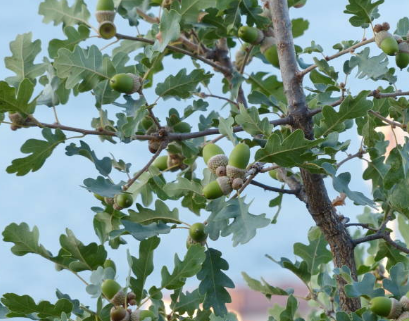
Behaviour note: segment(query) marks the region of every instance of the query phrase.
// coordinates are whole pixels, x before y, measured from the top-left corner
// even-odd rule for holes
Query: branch
[[[405,129],[407,128],[406,124],[402,124],[398,122],[396,122],[384,117],[380,114],[378,112],[371,110],[367,111],[374,116],[379,119],[380,119],[385,122],[392,126],[394,128],[399,127],[403,129]]]
[[[266,185],[257,181],[253,180],[249,183],[251,184],[259,187],[262,188],[267,191],[271,191],[286,194],[291,194],[295,195],[299,193],[300,191],[300,189],[296,190],[291,190],[278,188]]]
[[[337,169],[338,168],[346,162],[354,158],[362,158],[362,156],[367,152],[361,149],[357,152],[358,153],[348,155],[345,159],[336,164]]]
[[[362,46],[366,45],[375,41],[375,38],[371,38],[360,42],[350,47],[335,54],[334,55],[325,57],[325,60],[328,61],[335,59],[345,54],[350,53],[351,53],[356,49]],[[315,64],[308,67],[302,71],[298,74],[300,77],[304,77],[305,75],[318,67],[316,64]]]
[[[228,69],[198,54],[175,46],[169,45],[167,45],[166,48],[172,51],[181,53],[190,56],[195,59],[197,59],[203,62],[224,73],[228,73],[229,71]],[[137,41],[153,45],[155,42],[154,40],[148,39],[141,37],[135,37],[119,34],[117,32],[116,36],[118,39],[127,40]]]

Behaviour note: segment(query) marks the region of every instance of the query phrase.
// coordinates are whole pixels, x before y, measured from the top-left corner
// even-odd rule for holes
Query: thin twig
[[[286,194],[298,194],[300,191],[300,189],[294,190],[283,189],[270,186],[264,184],[254,180],[253,180],[249,183],[251,184],[262,188],[265,190],[281,193]]]
[[[348,155],[345,159],[336,164],[337,169],[338,168],[346,162],[354,158],[362,158],[362,156],[367,152],[361,149],[357,152],[358,153]]]
[[[348,223],[343,225],[345,225],[345,227],[349,227],[356,226],[360,227],[373,231],[377,231],[379,230],[371,227],[370,226],[370,225],[366,223]]]
[[[203,93],[198,93],[198,96],[202,98],[206,98],[210,97],[219,99],[224,100],[230,103],[235,105],[235,106],[239,107],[239,104],[236,102],[232,100],[225,97],[220,96],[211,94],[207,94],[202,92]]]
[[[371,110],[367,111],[374,116],[379,119],[380,119],[385,122],[392,126],[393,128],[398,127],[403,128],[401,129],[405,129],[407,128],[406,124],[402,124],[398,122],[393,121],[385,117],[384,117],[379,113],[375,111]]]

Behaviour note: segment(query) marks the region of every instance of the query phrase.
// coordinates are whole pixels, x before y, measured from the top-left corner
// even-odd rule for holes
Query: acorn
[[[406,295],[402,296],[400,300],[400,302],[402,306],[403,310],[408,311],[409,311],[409,292],[407,292]]]
[[[182,169],[182,170],[187,168],[187,165],[183,163],[183,161],[185,158],[183,155],[179,154],[173,154],[169,153],[167,161],[167,168],[171,171],[177,171],[178,169]]]
[[[131,314],[130,320],[133,321],[142,321],[147,318],[151,318],[151,320],[156,320],[157,318],[153,312],[149,310],[138,310],[140,309],[133,311]]]
[[[181,133],[190,133],[191,129],[191,127],[188,123],[184,122],[180,122],[173,126],[173,128],[174,132]]]
[[[95,15],[98,22],[101,23],[107,21],[113,22],[115,17],[115,9],[113,0],[98,0]]]
[[[154,154],[158,151],[161,145],[162,144],[160,140],[156,140],[152,139],[153,140],[149,140],[148,144],[148,148],[151,153]]]
[[[115,262],[110,259],[109,259],[105,260],[105,261],[103,265],[104,268],[108,268],[109,267],[113,269],[115,273],[116,271],[116,266]]]
[[[168,167],[168,163],[167,165],[168,159],[168,155],[163,155],[165,156],[160,156],[157,158],[155,160],[152,164],[152,166],[156,167],[161,171],[163,171],[167,169]]]
[[[124,307],[120,306],[115,306],[111,308],[110,313],[110,317],[111,321],[126,321],[130,320],[130,314]]]
[[[201,243],[205,241],[207,238],[207,234],[205,231],[205,225],[202,223],[195,223],[189,227],[189,235],[192,240],[193,241],[197,243]]]
[[[244,42],[252,44],[258,44],[262,42],[264,38],[264,35],[262,31],[254,27],[245,26],[241,26],[238,31],[238,37],[244,41]]]
[[[211,182],[203,188],[203,195],[208,199],[215,199],[227,194],[231,193],[232,189],[230,179],[226,176],[222,176],[224,177],[219,177],[214,181]]]
[[[383,52],[387,54],[392,56],[394,55],[398,52],[399,48],[397,40],[393,37],[393,35],[388,32],[384,30],[381,31],[375,35],[375,41],[379,48],[381,48]]]
[[[101,286],[101,290],[105,297],[109,300],[113,299],[116,294],[120,291],[121,291],[121,287],[115,280],[109,279],[105,279],[107,280],[104,280]]]
[[[402,309],[402,304],[401,306],[400,302],[393,298],[383,297],[376,297],[370,300],[370,308],[372,312],[378,315],[385,317],[389,319],[394,319],[398,318],[401,313]]]
[[[141,124],[144,129],[147,130],[151,128],[154,124],[154,122],[152,118],[153,117],[151,117],[147,115],[148,116],[146,116],[141,120]]]
[[[236,178],[240,178],[244,179],[246,171],[247,166],[250,158],[250,151],[249,146],[243,143],[239,143],[239,144],[235,146],[231,153],[229,157],[228,164],[226,168],[226,172],[227,176],[233,179]]]
[[[234,180],[233,178],[232,185],[232,189],[234,190],[238,190],[242,187],[244,183],[242,178],[235,178]]]
[[[260,47],[260,49],[261,53],[265,56],[266,60],[271,63],[274,67],[279,68],[280,68],[278,54],[277,47],[275,43],[275,41],[273,37],[266,37],[263,41]]]
[[[105,21],[99,24],[98,30],[100,37],[107,40],[113,38],[116,34],[116,27],[114,23],[110,21]]]
[[[278,178],[277,171],[273,169],[274,170],[271,170],[268,172],[271,178],[276,179],[274,180],[278,180]]]
[[[395,58],[396,60],[396,64],[401,70],[409,65],[409,44],[406,42],[402,42],[398,44],[399,48],[399,52],[396,54]]]
[[[138,76],[131,73],[120,73],[115,75],[110,79],[109,83],[111,88],[119,92],[124,93],[129,95],[140,91],[142,87],[142,78]]]
[[[114,306],[118,306],[123,305],[125,304],[126,296],[126,294],[121,290],[119,291],[118,291],[110,301]]]
[[[119,209],[127,208],[131,207],[133,204],[133,199],[132,195],[127,193],[122,193],[124,194],[119,194],[115,195],[114,200],[114,206],[116,205]]]
[[[205,145],[202,152],[203,158],[208,167],[211,172],[217,175],[217,168],[220,167],[225,167],[228,163],[228,159],[221,148],[215,144],[211,143]]]

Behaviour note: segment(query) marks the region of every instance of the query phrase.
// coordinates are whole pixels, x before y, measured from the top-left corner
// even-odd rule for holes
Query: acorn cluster
[[[382,24],[378,24],[374,26],[375,37],[375,41],[379,48],[381,48],[384,53],[391,56],[395,56],[396,61],[396,65],[401,69],[406,68],[409,64],[409,49],[408,36],[405,38],[408,40],[404,41],[399,35],[393,35],[389,32],[390,26],[387,22]]]
[[[101,195],[95,194],[94,195],[97,199],[103,202],[108,205],[112,205],[115,210],[121,210],[125,208],[128,208],[132,206],[134,201],[132,195],[128,193],[120,193],[122,194],[118,194],[113,197],[102,197]]]
[[[106,298],[113,304],[113,306],[110,311],[110,317],[111,321],[142,321],[147,318],[151,318],[151,320],[157,320],[158,318],[152,311],[148,310],[143,310],[137,309],[133,311],[127,307],[129,306],[136,305],[136,297],[134,293],[130,292],[126,294],[118,283],[114,280],[110,279],[103,280],[101,287],[101,291]]]
[[[237,190],[241,188],[244,182],[246,173],[246,168],[249,162],[250,156],[250,150],[247,144],[241,143],[235,146],[228,159],[220,147],[214,144],[210,143],[204,146],[202,153],[204,160],[210,171],[216,175],[217,179],[211,182],[203,188],[203,193],[206,198],[211,199],[215,199],[227,194],[231,193],[233,189]]]
[[[409,319],[409,291],[406,295],[402,296],[399,301],[394,298],[386,297],[376,297],[370,300],[370,307],[371,311],[380,316],[385,317],[388,319],[398,319],[396,320],[401,321]]]

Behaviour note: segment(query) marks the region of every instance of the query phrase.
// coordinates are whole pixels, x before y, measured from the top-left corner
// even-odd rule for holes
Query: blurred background
[[[83,180],[90,177],[95,178],[97,173],[92,163],[82,157],[67,157],[63,146],[59,146],[40,170],[22,177],[7,174],[5,170],[12,160],[24,156],[20,151],[21,145],[29,138],[42,138],[39,128],[24,129],[14,132],[6,125],[0,125],[0,231],[13,222],[27,222],[31,228],[35,225],[40,229],[40,242],[54,254],[59,250],[59,236],[68,228],[85,244],[99,241],[93,231],[91,207],[100,204],[88,191],[81,187]],[[284,195],[282,210],[278,218],[278,222],[258,231],[256,237],[247,244],[234,247],[230,238],[222,238],[215,242],[209,241],[209,245],[223,252],[223,257],[230,263],[230,268],[226,273],[236,283],[236,289],[231,291],[233,302],[229,308],[239,314],[240,320],[247,321],[267,320],[268,310],[276,303],[284,303],[286,298],[273,298],[269,300],[247,288],[241,276],[243,270],[255,279],[263,278],[275,286],[295,288],[298,295],[305,295],[308,291],[293,275],[266,258],[265,253],[277,259],[284,257],[294,260],[293,247],[294,242],[307,243],[307,233],[313,223],[303,203],[291,195]],[[52,263],[33,255],[17,257],[10,252],[11,243],[0,242],[0,295],[8,292],[31,295],[36,301],[49,300],[54,303],[56,289],[93,307],[97,304],[86,292],[83,283],[68,271],[57,272]],[[323,47],[325,56],[334,53],[333,45],[343,40],[360,40],[363,36],[363,29],[351,27],[348,21],[350,16],[343,14],[347,1],[309,0],[304,8],[290,10],[291,17],[309,19],[310,27],[302,37],[296,39],[296,44],[304,47],[310,45],[312,40]],[[53,38],[64,39],[61,27],[42,23],[42,16],[37,14],[40,1],[26,0],[2,1],[0,13],[0,80],[13,74],[4,67],[4,57],[11,55],[9,44],[19,34],[31,32],[34,40],[41,39],[42,52],[34,62],[40,62],[43,55],[47,55],[48,42]],[[107,142],[103,143],[96,137],[84,137],[86,141],[100,158],[113,154],[116,158],[132,163],[131,172],[135,172],[144,166],[151,156],[147,149],[147,142],[119,143],[114,145]],[[90,129],[90,120],[98,115],[93,96],[89,92],[76,97],[70,97],[68,104],[56,107],[61,124]],[[155,255],[155,271],[148,281],[148,286],[160,284],[160,269],[164,264],[173,267],[174,253],[183,256],[185,252],[186,230],[173,230],[171,235],[164,235]],[[265,213],[271,219],[277,210],[268,207],[269,202],[276,194],[251,186],[245,190],[246,202],[254,200],[249,210],[253,214]],[[409,1],[387,0],[380,6],[381,22],[388,21],[394,31],[397,23],[409,9]],[[123,284],[128,273],[126,250],[138,257],[137,241],[127,236],[128,244],[123,246],[117,251],[111,251],[108,256],[116,262],[119,282]],[[370,187],[361,178],[363,166],[362,160],[356,159],[347,163],[341,168],[342,172],[349,171],[352,175],[351,188],[370,196]],[[194,67],[190,58],[173,61],[166,57],[164,61],[165,70],[154,77],[155,85],[171,74],[175,74],[184,67],[191,71]],[[182,111],[190,102],[171,100],[160,101],[154,113],[163,121],[171,107]],[[368,80],[360,80],[350,76],[347,87],[353,94],[365,89],[374,90],[378,85],[387,86],[387,82],[378,84]],[[177,207],[183,220],[191,223],[205,220],[209,213],[202,211],[201,218],[190,212],[176,202],[169,202],[169,208]],[[355,206],[349,200],[339,211],[353,220],[363,212],[363,207]],[[45,106],[37,106],[36,118],[43,122],[54,122],[53,110]],[[247,71],[269,71],[279,76],[279,71],[254,58]],[[223,101],[209,98],[210,107],[207,111],[216,110],[224,117],[229,113],[229,107],[223,108]],[[116,23],[119,33],[136,36],[136,31],[117,15]],[[358,151],[361,140],[352,130],[348,135],[340,135],[343,140],[351,139],[350,154]],[[210,85],[211,93],[225,96],[220,89],[221,76],[217,72]],[[407,90],[408,73],[397,71],[398,78],[397,89]],[[81,46],[96,44],[100,49],[107,44],[105,40],[94,38]],[[351,57],[346,55],[330,63],[342,72],[342,63]],[[265,173],[257,178],[260,182],[272,185],[277,184]],[[120,109],[111,105],[106,107],[112,119]],[[219,143],[228,152],[234,147],[229,141],[224,140]],[[148,102],[155,99],[154,89],[149,89],[145,92]],[[198,118],[193,116],[187,120],[197,130]],[[332,181],[326,181],[332,199],[338,195],[332,190]],[[97,0],[86,0],[92,14]],[[199,158],[197,174],[200,178],[204,162]],[[304,55],[304,62],[312,63],[312,56]],[[103,50],[109,54],[115,45]],[[380,52],[372,43],[371,51]],[[127,179],[118,174],[115,180]],[[91,24],[98,25],[92,15]],[[171,180],[173,174],[168,174],[167,180]],[[345,76],[340,72],[340,82]],[[250,87],[243,87],[247,94]],[[139,28],[143,34],[143,23]],[[90,275],[84,274],[84,278],[88,279]]]

